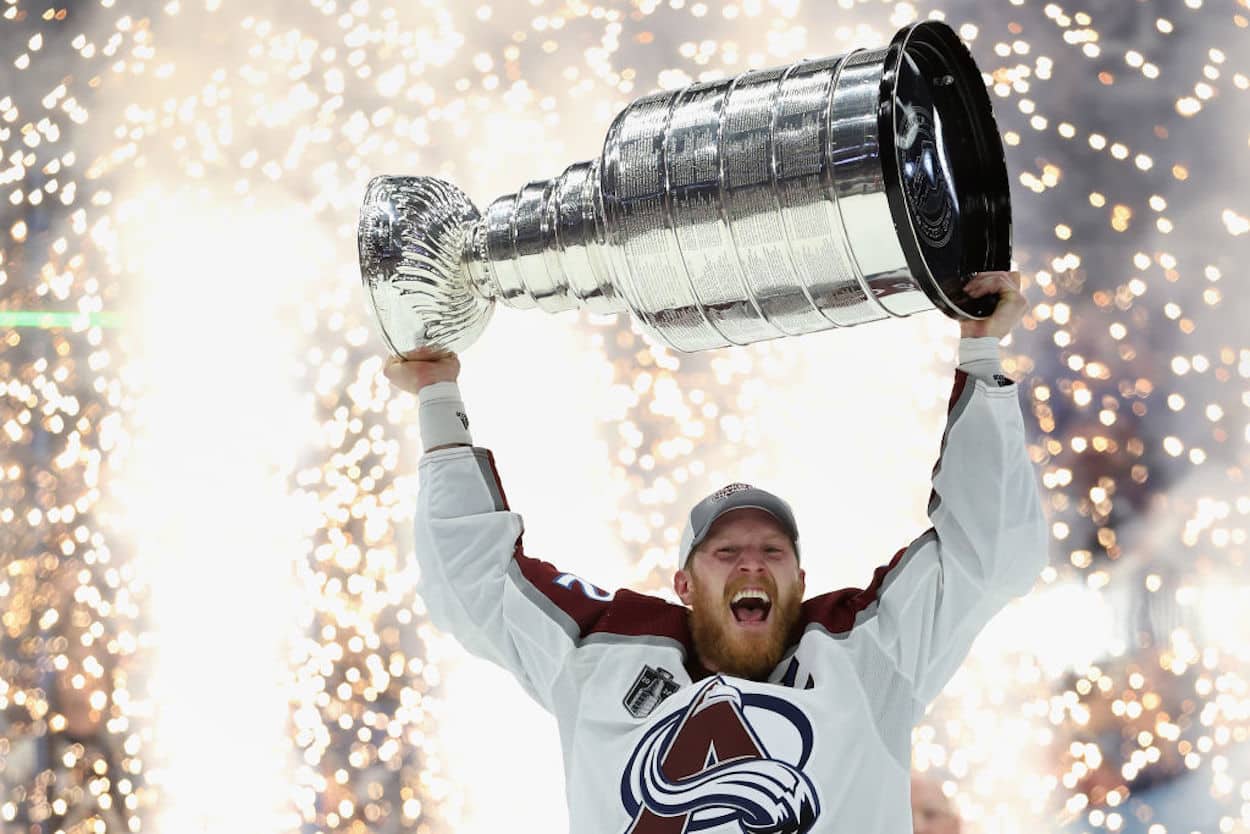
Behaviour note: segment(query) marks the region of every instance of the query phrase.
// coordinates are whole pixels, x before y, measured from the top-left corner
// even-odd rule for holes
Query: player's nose
[[[763,572],[766,562],[765,555],[762,549],[748,546],[742,548],[738,562],[738,568],[741,571],[756,572]]]

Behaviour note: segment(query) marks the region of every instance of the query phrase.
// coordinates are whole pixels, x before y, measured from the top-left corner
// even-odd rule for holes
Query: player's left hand
[[[1021,319],[1028,306],[1028,301],[1023,292],[1021,272],[1016,271],[989,271],[977,273],[963,288],[971,297],[979,297],[989,294],[998,294],[998,303],[990,317],[982,320],[960,320],[961,337],[972,337],[993,336],[1001,338],[1007,335]]]

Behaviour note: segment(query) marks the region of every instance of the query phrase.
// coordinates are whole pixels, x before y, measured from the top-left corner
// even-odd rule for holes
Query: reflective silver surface
[[[970,220],[987,241],[970,261],[968,249],[979,241],[960,237],[960,194],[944,133],[967,125],[943,126],[942,113],[977,124],[979,145],[960,144],[965,181],[983,168],[997,175],[1002,154],[982,86],[979,99],[965,107],[969,87],[982,84],[970,57],[945,25],[929,22],[902,29],[889,47],[766,70],[641,97],[620,113],[609,127],[600,159],[574,164],[555,179],[534,181],[490,204],[481,218],[455,186],[422,177],[378,177],[372,182],[359,227],[362,271],[391,350],[402,355],[426,343],[460,351],[479,334],[494,302],[555,313],[581,306],[597,313],[631,312],[650,336],[681,351],[696,351],[842,327],[939,308],[952,317],[980,318],[991,311],[960,294],[965,270],[999,268],[1010,244],[1005,172],[993,177]],[[963,87],[952,94],[945,62],[956,65]]]
[[[501,295],[497,286],[471,286],[463,267],[463,252],[480,215],[459,189],[433,178],[407,178],[376,178],[370,182],[361,210],[358,229],[359,258],[366,291],[387,345],[394,354],[403,356],[426,344],[461,351],[479,336],[493,309],[493,297]]]

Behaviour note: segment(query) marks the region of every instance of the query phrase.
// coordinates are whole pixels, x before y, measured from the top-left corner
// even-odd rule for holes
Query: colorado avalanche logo
[[[821,810],[815,786],[802,770],[811,752],[813,737],[810,721],[802,711],[784,699],[762,694],[745,694],[716,675],[701,687],[688,707],[668,717],[647,733],[631,757],[621,782],[622,802],[633,820],[624,834],[680,834],[711,829],[744,834],[802,834],[812,828]],[[788,761],[770,755],[751,721],[768,726],[769,736],[788,748]]]

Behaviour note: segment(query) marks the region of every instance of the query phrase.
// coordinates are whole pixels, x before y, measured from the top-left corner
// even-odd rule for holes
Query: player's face
[[[691,559],[688,570],[678,570],[673,584],[680,599],[691,608],[690,620],[693,639],[701,660],[710,670],[750,679],[764,679],[780,661],[793,636],[792,631],[798,622],[805,584],[792,543],[777,520],[767,512],[749,507],[732,511],[718,519]]]

